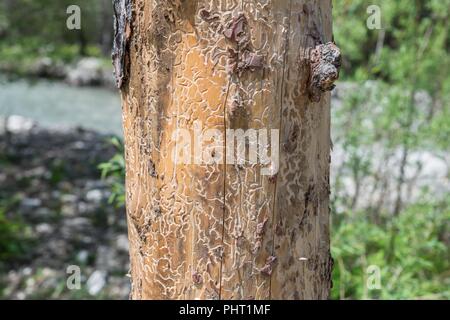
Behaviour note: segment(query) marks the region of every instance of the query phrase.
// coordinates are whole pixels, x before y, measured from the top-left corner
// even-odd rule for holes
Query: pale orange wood
[[[127,202],[131,248],[131,272],[133,280],[132,298],[147,299],[218,298],[220,289],[220,266],[223,225],[223,164],[209,165],[180,164],[172,160],[172,151],[178,146],[172,135],[178,129],[186,129],[192,132],[194,120],[202,121],[204,128],[216,128],[223,131],[224,89],[228,83],[224,67],[215,67],[212,57],[205,57],[210,50],[210,43],[200,36],[194,28],[199,6],[195,0],[172,6],[166,1],[135,1],[134,6],[133,36],[131,42],[130,53],[131,67],[129,85],[123,89],[124,113],[124,123],[127,169]]]
[[[240,0],[192,0],[188,1],[134,0],[129,49],[129,71],[122,87],[123,115],[127,169],[126,181],[132,282],[131,298],[138,299],[276,299],[328,298],[330,265],[328,225],[329,157],[329,97],[324,95],[319,103],[311,103],[308,90],[310,66],[305,56],[318,42],[310,35],[329,41],[331,37],[331,1],[278,0],[274,1]],[[177,149],[177,159],[183,158],[183,143],[172,136],[178,129],[185,129],[194,136],[195,124],[201,124],[202,130],[215,129],[224,134],[219,143],[226,152],[226,129],[265,129],[270,136],[270,129],[279,129],[280,169],[277,175],[263,176],[260,171],[268,165],[245,163],[241,165],[225,164],[225,154],[217,164],[184,164],[172,160],[172,151]]]
[[[270,274],[265,270],[266,262],[272,254],[272,234],[275,182],[275,177],[261,174],[261,168],[271,166],[248,163],[248,155],[247,162],[244,166],[228,165],[226,175],[226,207],[224,264],[222,278],[222,299],[270,299]],[[236,14],[243,14],[248,24],[248,35],[251,40],[251,49],[263,58],[263,67],[256,70],[246,70],[241,73],[230,74],[233,81],[231,98],[228,102],[227,128],[236,129],[264,129],[270,138],[270,129],[279,129],[283,73],[285,69],[284,57],[287,45],[288,20],[290,5],[288,0],[283,0],[264,5],[257,1],[244,1]]]

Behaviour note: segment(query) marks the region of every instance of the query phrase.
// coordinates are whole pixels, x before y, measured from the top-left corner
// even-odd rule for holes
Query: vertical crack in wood
[[[283,123],[283,96],[285,84],[286,68],[288,64],[288,54],[289,48],[291,27],[292,9],[292,0],[290,0],[289,5],[288,17],[286,34],[285,41],[285,46],[283,54],[283,64],[280,95],[281,93],[280,100],[281,103],[280,108],[280,124],[279,129],[281,133]],[[274,188],[273,206],[272,213],[272,241],[271,256],[275,257],[275,239],[276,229],[277,221],[276,223],[277,211],[277,192],[279,187],[278,182],[277,175],[275,175],[274,178],[275,187]],[[272,274],[270,274],[269,283],[269,300],[273,299],[272,298]],[[279,138],[278,145],[281,145],[281,135],[280,133]]]

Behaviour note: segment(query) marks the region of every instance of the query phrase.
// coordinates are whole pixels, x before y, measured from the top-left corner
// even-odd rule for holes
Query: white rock
[[[101,190],[95,189],[93,190],[88,191],[86,195],[86,199],[91,202],[98,203],[100,203],[101,202],[103,198],[103,194]]]
[[[89,294],[94,296],[98,294],[104,287],[106,283],[106,278],[107,274],[106,271],[98,270],[97,270],[93,272],[89,278],[86,283]]]
[[[40,234],[49,234],[53,232],[53,228],[50,224],[46,223],[41,223],[36,226],[36,232]]]
[[[86,250],[80,250],[82,251],[78,252],[77,257],[76,256],[77,261],[83,264],[86,264],[89,256],[89,252]]]
[[[61,196],[61,202],[66,203],[73,203],[77,201],[77,196],[72,194],[65,194]]]
[[[0,118],[0,132],[4,132],[7,131],[13,133],[18,133],[27,132],[31,130],[36,124],[33,120],[17,115],[11,115],[5,118]]]
[[[75,204],[63,204],[61,208],[61,214],[66,217],[72,217],[76,216],[76,209]]]
[[[39,217],[40,218],[45,218],[49,217],[52,213],[53,212],[49,209],[45,207],[40,207],[35,211],[35,215]]]
[[[21,202],[22,207],[27,208],[35,208],[41,206],[42,202],[40,199],[36,198],[24,198]]]
[[[29,276],[31,275],[33,271],[32,268],[28,267],[24,267],[26,268],[23,268],[22,273],[25,276]]]
[[[63,221],[64,225],[65,226],[71,229],[82,229],[90,225],[90,221],[86,218],[82,217],[74,217],[76,218],[66,219],[67,220]]]
[[[117,248],[119,251],[128,252],[129,250],[129,245],[128,238],[126,235],[122,234],[122,235],[117,236],[116,240],[116,244]]]
[[[79,61],[76,66],[69,70],[67,76],[66,80],[69,84],[74,85],[80,86],[97,84],[101,83],[102,79],[102,64],[101,60],[94,58],[84,58]]]
[[[17,292],[16,296],[17,300],[25,300],[26,296],[26,294],[22,291],[18,291],[20,292]]]

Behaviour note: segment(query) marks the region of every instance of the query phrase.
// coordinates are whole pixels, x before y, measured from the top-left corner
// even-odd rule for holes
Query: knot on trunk
[[[330,42],[325,44],[321,44],[312,49],[310,56],[310,63],[311,71],[310,75],[309,94],[310,100],[314,102],[319,102],[323,93],[333,90],[335,87],[334,83],[339,77],[339,71],[341,64],[341,51],[334,43]]]

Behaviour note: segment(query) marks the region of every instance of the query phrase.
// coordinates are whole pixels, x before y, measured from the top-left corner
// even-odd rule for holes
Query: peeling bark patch
[[[292,153],[296,150],[298,141],[300,128],[299,128],[298,124],[295,124],[291,130],[290,128],[290,132],[289,135],[286,140],[283,144],[283,150],[288,153]]]
[[[264,234],[266,230],[266,225],[268,221],[268,220],[267,216],[263,221],[257,224],[256,231],[255,239],[256,241],[252,249],[252,253],[255,254],[258,252],[261,247]]]
[[[264,59],[262,56],[247,49],[243,49],[245,50],[241,50],[241,53],[237,55],[230,55],[229,72],[233,73],[237,72],[240,74],[246,70],[255,71],[262,68],[264,64],[263,63]]]
[[[243,14],[239,14],[237,17],[233,18],[232,22],[228,25],[224,32],[225,37],[230,40],[235,42],[241,45],[248,41],[248,38],[246,30],[247,28],[247,20],[245,16]]]
[[[158,177],[158,175],[156,171],[156,168],[154,162],[151,160],[149,160],[149,173],[151,177],[156,178]]]
[[[241,60],[238,64],[238,69],[242,70],[247,69],[254,70],[263,67],[263,57],[253,52],[248,51],[244,51],[246,52],[243,52]]]
[[[221,245],[221,247],[219,247],[213,250],[215,256],[220,260],[224,259],[223,258],[224,253],[224,249]]]
[[[273,270],[273,265],[276,261],[278,259],[274,256],[270,256],[266,259],[266,263],[263,268],[260,269],[260,272],[265,275],[269,276],[272,274]]]
[[[235,18],[225,27],[224,36],[237,48],[229,48],[228,52],[229,54],[228,72],[233,73],[237,72],[241,73],[246,70],[254,71],[263,67],[264,65],[264,57],[253,50],[251,43],[249,29],[247,19],[244,14],[240,14]]]
[[[265,232],[265,228],[268,221],[268,218],[265,218],[262,222],[257,225],[256,233],[257,237],[262,237]]]
[[[199,16],[200,14],[201,19],[209,23],[215,21],[220,20],[220,16],[217,14],[211,14],[211,12],[205,9],[203,9],[199,11]]]
[[[257,240],[254,245],[252,249],[252,253],[255,254],[257,254],[260,248],[261,248],[262,242],[261,240]]]
[[[326,275],[325,277],[326,283],[329,283],[330,285],[330,289],[333,288],[332,274],[334,267],[334,260],[330,252],[328,256],[328,262],[324,264],[326,265],[324,267],[326,271]]]
[[[231,48],[229,48],[228,51],[228,62],[227,69],[228,73],[233,73],[237,70],[238,62],[238,52],[235,50]]]
[[[309,95],[311,101],[315,102],[319,102],[323,93],[333,90],[335,86],[334,83],[339,77],[339,71],[341,64],[341,54],[339,48],[334,43],[330,42],[329,43],[317,45],[311,52],[310,57],[311,72],[310,76]]]
[[[203,280],[202,276],[197,272],[193,272],[192,277],[193,282],[195,285],[199,285],[202,284]]]
[[[128,53],[128,46],[131,35],[131,27],[132,13],[131,0],[113,0],[114,20],[114,38],[112,56],[113,65],[117,88],[121,88],[128,75],[129,60]]]
[[[269,179],[268,177],[269,182],[273,184],[277,181],[278,175],[276,174],[269,176]]]

